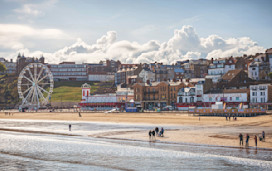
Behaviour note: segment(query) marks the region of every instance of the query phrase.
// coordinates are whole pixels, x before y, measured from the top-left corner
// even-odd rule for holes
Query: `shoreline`
[[[78,117],[78,113],[23,113],[13,112],[14,116],[6,116],[4,112],[0,112],[0,119],[7,119],[11,120],[15,119],[24,120],[22,119],[31,120],[67,121],[84,122],[100,122],[118,124],[126,124],[145,125],[163,127],[165,128],[165,137],[155,137],[160,142],[183,143],[206,145],[208,146],[229,147],[244,149],[244,147],[239,146],[239,141],[238,136],[241,132],[244,136],[244,143],[245,141],[245,136],[246,132],[250,135],[250,139],[249,143],[250,149],[255,148],[255,145],[253,136],[256,134],[260,135],[263,129],[266,134],[266,141],[262,142],[258,140],[258,149],[264,148],[268,150],[272,150],[272,115],[263,115],[263,116],[240,118],[236,121],[228,121],[223,117],[199,117],[191,116],[190,114],[182,113],[121,113],[81,113],[82,117]],[[123,131],[115,132],[105,132],[102,138],[108,138],[124,140],[147,141],[149,140],[148,133],[149,130],[143,131],[130,131],[129,132]],[[169,129],[168,127],[178,127],[178,129]],[[2,129],[8,129],[7,127]],[[88,136],[94,136],[93,134]]]

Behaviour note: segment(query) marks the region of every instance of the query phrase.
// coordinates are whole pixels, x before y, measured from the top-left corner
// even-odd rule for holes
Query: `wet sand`
[[[259,136],[263,130],[266,134],[266,141],[261,143],[258,139],[258,147],[265,148],[272,148],[272,115],[260,116],[256,117],[238,118],[235,122],[231,117],[231,121],[226,121],[226,118],[222,117],[201,117],[201,118],[184,113],[106,113],[81,113],[82,117],[78,117],[78,113],[13,113],[13,116],[6,116],[2,111],[0,114],[0,119],[27,119],[50,120],[59,120],[82,121],[105,122],[117,123],[150,124],[156,126],[165,128],[165,133],[164,137],[156,137],[156,141],[178,142],[185,143],[190,143],[211,145],[239,147],[239,141],[238,136],[241,132],[244,136],[248,133],[250,136],[249,146],[255,146],[254,139],[255,135]],[[123,139],[134,140],[147,141],[149,140],[148,133],[149,130],[143,131],[136,131],[129,131],[107,132],[99,135],[99,137]],[[171,129],[170,126],[176,126],[181,128],[179,129]],[[98,137],[98,135],[90,135],[88,136]],[[245,137],[244,139],[244,146],[245,144]]]

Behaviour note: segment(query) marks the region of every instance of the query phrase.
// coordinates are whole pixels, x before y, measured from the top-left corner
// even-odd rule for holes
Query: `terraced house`
[[[138,83],[134,84],[133,89],[134,87],[134,99],[136,103],[141,104],[141,105],[144,109],[148,109],[152,110],[155,108],[162,108],[168,105],[170,105],[174,107],[177,100],[177,96],[178,92],[181,87],[184,87],[184,83],[180,82],[169,82],[161,81],[163,82],[144,83]]]

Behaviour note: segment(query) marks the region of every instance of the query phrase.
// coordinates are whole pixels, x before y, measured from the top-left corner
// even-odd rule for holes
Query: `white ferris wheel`
[[[43,106],[46,106],[49,102],[49,98],[51,98],[51,95],[53,91],[54,84],[53,77],[51,72],[46,65],[44,65],[40,63],[31,63],[24,67],[19,75],[18,80],[18,86],[17,84],[19,97],[20,98],[22,99],[22,103],[19,108],[22,108],[27,107],[33,109],[37,109]]]

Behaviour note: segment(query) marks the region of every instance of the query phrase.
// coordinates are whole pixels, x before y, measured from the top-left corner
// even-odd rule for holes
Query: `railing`
[[[160,91],[144,91],[145,94],[151,94],[158,93]]]

